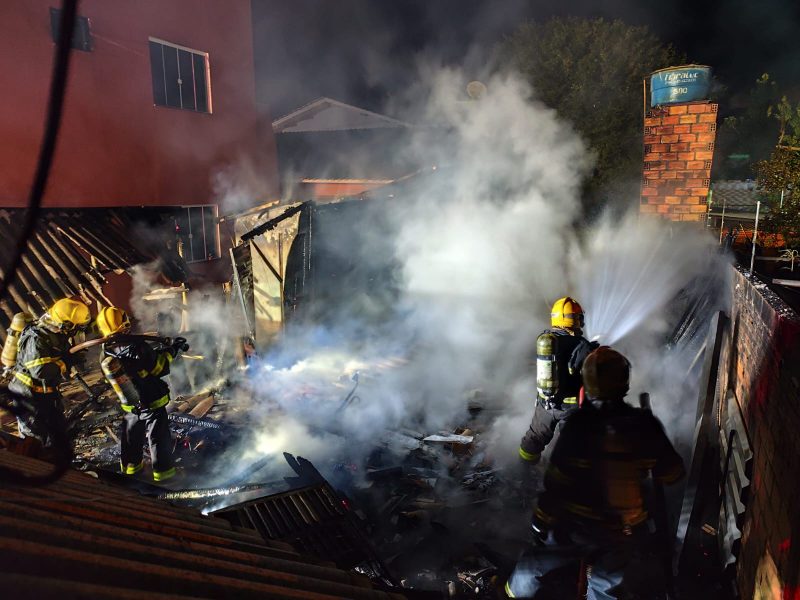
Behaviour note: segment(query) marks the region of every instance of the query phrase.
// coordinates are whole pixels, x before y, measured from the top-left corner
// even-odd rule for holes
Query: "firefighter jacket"
[[[137,412],[141,410],[153,410],[165,406],[169,401],[169,386],[162,378],[170,373],[170,365],[177,351],[171,347],[151,346],[145,339],[136,339],[133,335],[120,342],[108,342],[103,345],[103,354],[114,358],[118,360],[131,383],[135,387],[139,397],[138,403],[121,402],[121,408],[127,412]],[[115,382],[109,381],[113,388]]]
[[[556,376],[554,396],[544,396],[541,391],[537,394],[538,402],[547,408],[562,408],[563,404],[578,405],[578,398],[582,382],[580,371],[584,359],[598,344],[591,343],[580,335],[572,335],[566,330],[558,328],[551,328],[543,332],[537,339],[537,345],[542,336],[553,336],[555,344],[553,359],[556,363],[555,368]],[[539,367],[537,362],[537,372]]]
[[[677,481],[685,475],[683,462],[668,439],[660,422],[650,411],[632,407],[621,400],[605,402],[599,407],[589,402],[568,416],[554,448],[545,478],[545,487],[534,515],[534,526],[541,530],[584,531],[608,531],[625,532],[648,519],[644,485],[650,473],[658,481],[667,485]]]
[[[67,335],[52,331],[42,324],[36,323],[27,326],[22,332],[18,341],[18,351],[12,380],[8,387],[12,392],[29,398],[35,395],[52,394],[58,393],[58,385],[68,373],[70,361],[69,349],[71,345]]]

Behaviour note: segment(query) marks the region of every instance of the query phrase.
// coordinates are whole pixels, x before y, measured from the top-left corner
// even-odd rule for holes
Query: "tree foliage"
[[[714,177],[722,179],[752,179],[756,174],[756,169],[759,162],[768,158],[775,147],[775,141],[780,132],[777,120],[772,117],[771,112],[780,99],[781,95],[776,82],[766,72],[756,81],[754,86],[748,93],[743,107],[737,113],[724,118],[718,130],[714,166]]]
[[[610,193],[619,182],[635,182],[637,190],[642,166],[643,79],[654,70],[684,62],[671,46],[662,44],[646,27],[631,26],[619,20],[589,19],[566,17],[552,19],[543,23],[531,22],[524,23],[501,43],[499,56],[505,64],[521,72],[532,85],[538,97],[576,127],[596,155],[596,167],[590,190],[595,198]]]
[[[765,221],[766,230],[781,234],[788,248],[800,249],[800,102],[794,104],[784,94],[775,105],[769,107],[768,114],[778,121],[779,127],[777,142],[769,159],[762,161],[758,164],[758,183],[769,195],[769,214]],[[783,192],[783,201],[779,199]]]

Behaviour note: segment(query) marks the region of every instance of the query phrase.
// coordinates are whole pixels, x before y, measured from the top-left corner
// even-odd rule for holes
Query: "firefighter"
[[[188,349],[185,338],[176,338],[170,343],[155,343],[139,336],[118,335],[103,343],[101,368],[119,398],[124,415],[120,437],[120,459],[121,471],[128,475],[134,475],[143,469],[143,445],[146,438],[149,445],[154,479],[158,483],[174,476],[176,472],[173,457],[173,445],[166,408],[170,398],[168,385],[161,378],[169,374],[170,364],[179,353]],[[124,310],[114,307],[105,307],[99,313],[97,319],[98,329],[104,337],[129,333],[132,324]]]
[[[551,311],[551,327],[538,336],[536,344],[536,362],[537,394],[533,417],[528,430],[522,439],[519,449],[519,456],[527,464],[537,464],[544,449],[552,439],[557,425],[572,411],[577,408],[581,383],[580,370],[583,360],[589,352],[599,345],[595,342],[590,342],[583,337],[584,311],[576,300],[567,296],[555,301]]]
[[[29,323],[19,334],[11,379],[8,388],[15,400],[19,413],[17,417],[20,436],[36,438],[46,446],[51,445],[54,431],[66,431],[61,396],[57,386],[68,376],[77,359],[69,353],[72,336],[89,325],[91,318],[89,307],[80,301],[64,298],[55,302],[48,311],[37,320]]]
[[[683,462],[668,439],[660,422],[650,411],[633,407],[624,401],[629,385],[630,364],[626,358],[608,346],[601,346],[586,358],[582,372],[587,401],[567,418],[553,450],[545,477],[545,486],[532,520],[532,532],[545,547],[534,550],[520,561],[506,586],[509,597],[532,597],[541,590],[541,597],[564,597],[553,590],[546,590],[547,574],[578,558],[583,559],[589,567],[588,585],[596,598],[615,598],[624,584],[625,597],[638,597],[646,591],[652,592],[657,579],[644,581],[626,580],[626,568],[632,560],[646,561],[651,538],[647,525],[649,518],[645,487],[649,474],[659,483],[670,484],[679,481],[685,474]],[[647,572],[646,564],[641,562],[638,571]]]

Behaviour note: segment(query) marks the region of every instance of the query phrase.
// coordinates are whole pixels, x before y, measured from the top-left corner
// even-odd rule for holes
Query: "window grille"
[[[211,113],[211,102],[208,54],[152,38],[150,38],[149,45],[154,105],[188,110],[205,113]]]

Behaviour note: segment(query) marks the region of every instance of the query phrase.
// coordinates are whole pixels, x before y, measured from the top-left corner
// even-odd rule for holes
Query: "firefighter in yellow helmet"
[[[150,450],[154,480],[158,482],[166,480],[174,476],[173,444],[166,409],[170,396],[169,386],[161,378],[169,374],[170,364],[180,351],[188,349],[185,338],[175,338],[170,345],[151,341],[141,336],[127,335],[131,327],[130,319],[124,310],[114,307],[105,307],[98,313],[97,324],[101,334],[109,339],[103,344],[101,366],[106,378],[118,396],[122,410],[126,413],[123,420],[120,436],[120,463],[122,472],[128,475],[134,475],[143,469],[143,443],[147,440]]]
[[[67,378],[72,367],[77,361],[76,357],[69,354],[72,336],[89,325],[91,318],[89,307],[81,301],[66,298],[56,301],[44,315],[28,324],[19,335],[16,351],[15,363],[11,370],[12,378],[7,389],[17,398],[21,408],[18,418],[19,432],[22,437],[33,437],[40,440],[44,445],[51,445],[51,433],[56,428],[65,428],[59,384]]]
[[[660,421],[648,410],[633,407],[623,400],[629,388],[630,364],[624,356],[607,346],[601,346],[588,355],[582,369],[586,398],[581,408],[568,416],[553,449],[544,482],[544,487],[532,520],[532,533],[545,547],[532,550],[520,560],[506,586],[507,596],[516,598],[545,597],[565,597],[564,591],[546,590],[549,573],[581,559],[591,567],[588,582],[592,598],[651,597],[662,582],[657,578],[636,578],[626,581],[626,570],[634,556],[638,556],[637,570],[648,572],[646,547],[651,546],[648,505],[645,488],[646,479],[651,475],[660,484],[673,484],[685,475],[683,462],[668,438]],[[657,574],[657,565],[651,565],[650,573]]]
[[[584,313],[580,303],[567,295],[554,302],[551,312],[551,327],[538,336],[536,344],[536,369],[537,393],[532,421],[520,444],[519,456],[525,463],[536,464],[540,459],[542,451],[552,439],[557,425],[573,410],[577,408],[581,385],[580,368],[585,357],[593,349],[597,347],[597,343],[591,343],[583,337]]]

